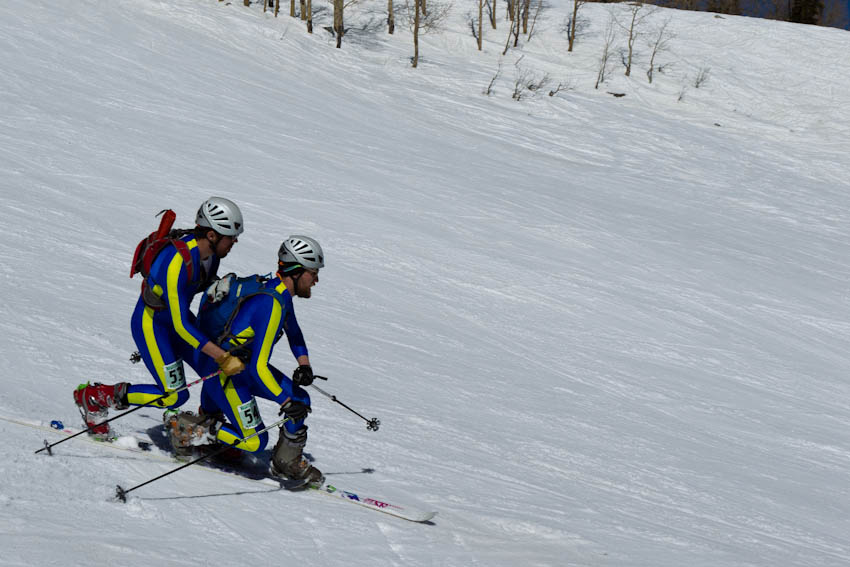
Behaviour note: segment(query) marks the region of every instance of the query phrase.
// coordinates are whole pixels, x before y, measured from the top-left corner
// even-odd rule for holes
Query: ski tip
[[[431,521],[437,514],[437,512],[433,511],[429,512],[427,512],[421,515],[421,516],[414,520],[415,521],[419,523],[427,523]]]

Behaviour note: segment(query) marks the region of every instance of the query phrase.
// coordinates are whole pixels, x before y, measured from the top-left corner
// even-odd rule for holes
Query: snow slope
[[[324,30],[330,13],[317,1],[317,32],[308,36],[299,20],[213,0],[81,1],[44,4],[0,2],[0,282],[0,415],[78,421],[70,390],[82,380],[148,382],[147,371],[126,361],[134,348],[128,327],[139,283],[126,277],[134,244],[155,225],[154,213],[171,206],[185,226],[204,197],[221,194],[239,202],[248,228],[222,269],[248,273],[271,271],[279,242],[291,232],[316,236],[326,249],[327,265],[312,299],[295,303],[316,371],[331,378],[326,389],[383,426],[375,433],[330,400],[315,395],[308,450],[336,484],[440,511],[432,525],[411,524],[310,494],[290,494],[191,468],[143,488],[125,505],[109,501],[116,484],[132,485],[166,471],[173,465],[71,441],[53,456],[35,455],[43,432],[0,421],[0,565],[159,565],[308,563],[318,565],[836,566],[850,564],[850,386],[848,382],[850,215],[850,33],[841,30],[668,10],[652,14],[646,31],[672,17],[668,70],[646,83],[647,48],[641,42],[631,79],[614,67],[608,84],[593,90],[608,12],[625,7],[585,6],[589,28],[570,55],[559,27],[571,6],[553,2],[533,40],[502,57],[507,23],[487,32],[484,52],[477,52],[459,1],[441,33],[424,36],[419,69],[410,69],[411,39],[402,25],[392,37],[365,24],[381,20],[379,1],[348,10],[352,28],[339,51]],[[564,91],[512,100],[514,78],[523,71],[571,86]],[[115,424],[125,435],[157,426],[159,413],[145,409]],[[286,371],[295,365],[283,348],[274,359]],[[481,94],[502,63],[492,96]],[[709,82],[693,87],[700,70],[709,70]],[[260,403],[268,422],[277,408]]]

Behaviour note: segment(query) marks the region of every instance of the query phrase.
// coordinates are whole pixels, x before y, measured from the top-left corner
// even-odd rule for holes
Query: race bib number
[[[254,429],[262,422],[256,401],[253,397],[251,400],[237,407],[240,419],[242,423],[243,430]]]
[[[166,390],[171,391],[176,390],[185,386],[186,382],[182,359],[179,359],[174,362],[165,366],[164,368],[165,380],[165,386]]]

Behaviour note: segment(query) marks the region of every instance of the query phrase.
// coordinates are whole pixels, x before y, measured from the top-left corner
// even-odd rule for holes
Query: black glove
[[[292,379],[293,383],[297,386],[303,386],[301,387],[309,386],[314,380],[314,375],[311,366],[307,365],[301,365],[293,372]]]
[[[285,414],[294,422],[302,421],[311,411],[311,407],[300,402],[289,399],[281,405],[279,415]]]

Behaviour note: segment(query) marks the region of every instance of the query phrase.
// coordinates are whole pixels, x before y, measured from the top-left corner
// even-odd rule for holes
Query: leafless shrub
[[[498,65],[497,70],[491,79],[487,87],[482,93],[490,97],[493,91],[493,86],[500,76],[502,72],[502,61],[500,58]]]
[[[521,58],[515,63],[516,73],[514,83],[514,90],[512,96],[513,100],[520,101],[528,93],[535,94],[546,86],[551,80],[549,74],[544,72],[542,76],[537,76],[534,72],[520,65]]]
[[[699,88],[707,83],[709,79],[710,71],[710,67],[701,67],[698,72],[695,78],[694,83],[694,88]]]
[[[557,86],[553,89],[549,91],[548,96],[552,97],[559,93],[559,92],[571,90],[575,87],[571,82],[559,82]]]

